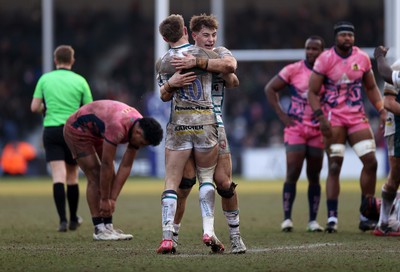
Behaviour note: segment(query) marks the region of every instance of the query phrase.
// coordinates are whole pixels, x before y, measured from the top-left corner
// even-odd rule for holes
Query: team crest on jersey
[[[359,70],[359,65],[356,63],[352,65],[352,70],[357,71]]]

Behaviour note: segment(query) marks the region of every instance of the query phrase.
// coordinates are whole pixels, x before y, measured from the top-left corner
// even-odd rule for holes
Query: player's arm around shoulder
[[[222,77],[225,83],[225,87],[228,88],[234,88],[238,87],[240,83],[238,78],[236,74],[234,73],[231,73],[227,74],[223,74]]]
[[[206,51],[209,56],[207,71],[212,72],[227,74],[230,73],[235,73],[237,68],[237,62],[235,58],[233,56],[229,55],[224,55],[221,57],[217,52],[206,50]]]
[[[196,72],[191,71],[184,73],[183,74],[182,70],[177,70],[160,88],[160,97],[163,102],[165,102],[169,101],[173,98],[174,94],[178,89],[186,86],[191,85],[196,78],[197,77],[195,73]]]
[[[222,47],[215,47],[213,51],[218,54],[221,59],[225,62],[226,62],[228,66],[234,67],[235,72],[236,72],[237,66],[237,61],[233,56],[231,52],[226,48],[221,46]],[[230,88],[234,88],[239,86],[239,80],[236,74],[234,73],[227,73],[222,76],[225,82],[225,87]]]
[[[163,102],[167,102],[171,100],[172,100],[173,96],[174,96],[174,92],[171,87],[167,87],[171,85],[168,84],[166,83],[160,87],[160,97]]]

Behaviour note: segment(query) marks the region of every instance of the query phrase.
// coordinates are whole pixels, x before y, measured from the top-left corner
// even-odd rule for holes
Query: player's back
[[[142,115],[134,108],[122,102],[111,100],[97,100],[83,106],[73,115],[72,119],[74,127],[80,127],[85,130],[89,130],[94,136],[107,139],[110,142],[114,144],[125,143],[128,141],[128,137],[129,131],[133,124],[137,119],[142,118]]]
[[[196,73],[197,77],[191,85],[179,88],[175,94],[172,101],[171,122],[177,124],[212,124],[216,123],[215,117],[213,113],[212,97],[211,93],[212,85],[212,74],[204,70],[198,68],[190,69]],[[159,74],[160,80],[164,83],[174,74],[176,70],[171,64],[171,60],[176,56],[183,57],[185,53],[190,54],[198,58],[210,59],[211,58],[218,58],[217,54],[211,51],[190,44],[186,44],[179,47],[172,48],[164,55],[156,66]],[[188,71],[182,71],[183,73]]]

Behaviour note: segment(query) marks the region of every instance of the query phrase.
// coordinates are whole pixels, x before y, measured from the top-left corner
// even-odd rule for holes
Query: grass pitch
[[[241,233],[248,249],[247,253],[242,255],[229,255],[230,248],[228,230],[221,208],[220,197],[217,195],[215,227],[217,235],[225,245],[227,253],[216,255],[210,254],[208,248],[201,243],[202,233],[200,211],[198,205],[198,190],[194,189],[188,201],[187,211],[182,222],[179,244],[176,255],[158,255],[155,251],[161,240],[161,220],[160,197],[163,187],[163,181],[155,179],[132,178],[126,184],[118,201],[114,219],[114,225],[135,236],[132,241],[96,242],[92,240],[93,229],[85,197],[85,180],[80,183],[81,195],[79,213],[85,220],[83,225],[75,232],[57,233],[58,220],[52,197],[52,185],[50,179],[7,179],[1,178],[0,186],[0,271],[196,271],[384,271],[399,271],[399,237],[376,237],[358,230],[358,211],[360,200],[360,189],[357,181],[342,181],[342,185],[339,206],[339,232],[335,234],[317,233],[309,233],[305,231],[308,218],[308,207],[306,195],[306,181],[299,181],[293,214],[294,228],[293,233],[281,233],[280,228],[283,213],[281,201],[282,181],[247,181],[236,179],[240,205]],[[322,226],[327,222],[324,187],[318,220]],[[376,187],[381,188],[382,180]]]

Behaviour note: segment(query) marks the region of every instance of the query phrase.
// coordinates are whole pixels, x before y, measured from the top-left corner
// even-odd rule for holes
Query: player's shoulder
[[[364,58],[370,59],[370,58],[367,52],[363,50],[356,46],[353,46],[352,51],[353,49],[352,53],[355,55],[357,55]]]
[[[336,51],[335,51],[334,47],[332,47],[330,48],[325,50],[319,55],[317,59],[332,58],[336,57],[337,55]]]
[[[76,78],[76,80],[86,81],[86,80],[83,75],[80,74],[71,70],[68,70],[71,76]]]
[[[229,56],[233,56],[231,51],[225,47],[221,46],[215,48],[212,50],[220,56],[220,57]]]
[[[219,58],[219,55],[215,52],[214,51],[199,47],[200,46],[193,45],[191,49],[189,50],[193,52],[193,55],[197,55],[199,57],[218,58]]]
[[[287,67],[290,67],[292,69],[301,69],[307,66],[305,66],[305,62],[304,60],[300,60],[298,61],[297,61],[287,65]]]
[[[304,61],[305,60],[301,60],[288,64],[282,68],[282,72],[285,72],[290,74],[294,74],[304,69],[305,66]]]

